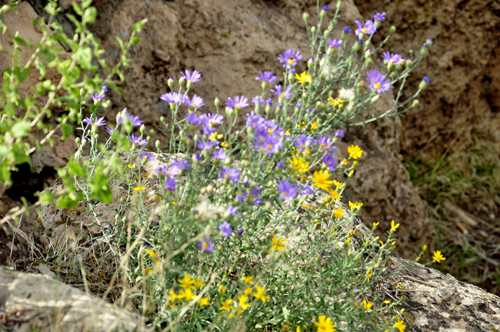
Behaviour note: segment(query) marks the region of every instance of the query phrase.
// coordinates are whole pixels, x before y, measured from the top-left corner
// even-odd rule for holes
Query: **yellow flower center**
[[[203,249],[207,249],[209,246],[209,244],[208,243],[204,241],[203,243],[202,241],[202,247]]]
[[[364,28],[362,29],[363,33],[367,33],[367,28]]]
[[[374,85],[375,89],[379,90],[377,89],[381,89],[381,84],[380,83],[377,83]]]

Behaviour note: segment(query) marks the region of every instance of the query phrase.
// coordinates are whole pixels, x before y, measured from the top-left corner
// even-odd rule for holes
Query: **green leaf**
[[[18,145],[14,146],[12,150],[14,154],[14,158],[15,158],[14,164],[17,165],[25,163],[30,163],[31,165],[31,161],[30,157],[27,152],[22,147],[21,149]]]
[[[50,190],[46,190],[41,194],[40,201],[42,205],[51,205],[55,204],[55,198],[53,194]]]
[[[103,203],[107,204],[111,203],[113,197],[111,189],[109,185],[109,179],[101,173],[102,171],[98,169],[94,177],[89,184],[90,193],[93,198],[98,200]]]
[[[30,123],[26,121],[22,121],[17,123],[11,128],[12,135],[16,138],[22,138],[28,136],[30,129],[31,129],[30,124]]]
[[[16,32],[16,35],[14,36],[8,36],[10,37],[17,43],[23,45],[27,45],[31,47],[32,45],[32,43],[28,41],[23,38],[18,36]]]
[[[147,22],[148,20],[146,19],[144,19],[134,24],[132,28],[132,31],[136,32],[140,32],[140,31]]]
[[[56,207],[61,208],[71,208],[75,206],[82,200],[83,200],[83,194],[81,193],[76,194],[78,193],[71,192],[73,193],[67,193],[60,196],[57,202]]]
[[[76,2],[75,0],[72,4],[73,6],[73,8],[76,14],[79,14],[77,15],[81,16],[83,15],[83,11],[82,8],[80,8]]]
[[[91,66],[92,53],[90,48],[88,47],[80,47],[76,52],[72,54],[72,58],[78,62],[82,67],[84,69],[91,69],[92,65]]]
[[[67,166],[69,174],[77,176],[81,176],[84,177],[86,173],[85,172],[85,171],[79,163],[74,161],[70,161],[72,162],[68,162],[66,166]]]
[[[96,18],[97,12],[95,7],[91,7],[86,9],[83,18],[83,22],[89,23],[91,24],[95,22]]]
[[[82,8],[84,8],[84,9],[89,7],[93,0],[83,0],[82,3]]]
[[[57,15],[58,10],[57,9],[57,4],[53,2],[49,2],[44,8],[44,9],[49,15],[53,15],[53,16]]]

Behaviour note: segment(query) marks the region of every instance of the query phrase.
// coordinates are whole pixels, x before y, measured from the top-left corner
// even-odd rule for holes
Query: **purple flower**
[[[329,38],[328,39],[329,47],[332,48],[336,48],[340,47],[340,45],[344,42],[340,39],[334,38],[333,40]]]
[[[253,188],[250,194],[249,196],[248,194],[248,198],[253,205],[258,205],[262,203],[262,199],[260,197],[256,197],[259,196],[261,193],[260,186],[256,186],[258,187]]]
[[[82,121],[94,127],[105,126],[106,124],[104,117],[102,117],[96,121],[95,118],[93,121],[92,118],[87,117]]]
[[[147,140],[145,139],[141,139],[141,137],[136,137],[132,134],[133,135],[127,135],[129,138],[132,144],[136,145],[137,146],[142,146],[146,144],[147,142]]]
[[[332,151],[335,147],[333,145],[333,140],[329,137],[325,136],[322,136],[317,140],[317,144],[323,149],[328,151]]]
[[[388,91],[391,85],[390,80],[388,79],[384,80],[386,76],[382,75],[379,71],[374,70],[370,70],[368,73],[368,79],[371,83],[367,86],[373,91],[378,91],[376,92],[380,94]]]
[[[227,212],[232,216],[235,216],[236,212],[237,211],[239,207],[233,207],[232,205],[227,208]]]
[[[280,200],[294,200],[297,194],[297,190],[296,186],[290,183],[288,179],[287,179],[280,181],[280,182],[277,186],[277,188],[280,193]]]
[[[313,144],[312,143],[314,142],[314,138],[309,136],[305,134],[301,134],[295,141],[295,147],[300,151],[298,152],[303,152],[306,148],[307,143]]]
[[[281,169],[282,169],[286,166],[282,163],[284,162],[278,161],[280,162],[277,162],[276,166]]]
[[[430,83],[430,81],[429,77],[425,76],[423,77],[423,81],[427,82],[425,83]]]
[[[364,27],[359,20],[356,20],[355,23],[357,24],[358,28],[355,32],[355,33],[357,36],[361,34],[372,34],[376,32],[376,28],[372,20],[368,20],[366,21]]]
[[[329,11],[330,9],[328,5],[324,5],[323,7],[322,5],[322,9],[325,11]]]
[[[267,102],[266,100],[266,104],[269,106],[272,106],[274,103],[271,98],[272,97],[268,97]]]
[[[157,158],[153,155],[146,152],[141,152],[140,155],[140,157],[145,159],[149,161],[152,161],[156,159]]]
[[[109,135],[112,135],[114,131],[115,132],[118,133],[120,132],[115,128],[113,130],[106,126],[105,130],[106,130]]]
[[[94,103],[100,102],[105,96],[105,94],[108,90],[106,86],[102,86],[100,93],[96,93],[90,97],[93,99]]]
[[[301,108],[303,104],[300,102],[299,101],[296,105],[296,107],[300,109]]]
[[[385,16],[386,14],[385,12],[381,13],[380,13],[376,10],[375,9],[376,14],[374,16],[374,20],[381,22],[385,20]]]
[[[251,113],[246,114],[247,119],[246,120],[246,126],[249,127],[256,128],[260,128],[265,123],[265,119],[260,115],[258,114],[256,115],[253,110]]]
[[[423,45],[424,48],[429,48],[429,45],[428,44],[424,42]]]
[[[288,86],[285,91],[282,92],[282,86],[280,85],[276,85],[275,88],[270,90],[272,92],[280,98],[289,99],[293,94],[291,91],[291,85]]]
[[[213,153],[212,158],[216,161],[223,161],[226,157],[226,151],[222,149],[218,148],[214,154]]]
[[[160,99],[171,104],[175,104],[178,105],[184,102],[184,95],[176,92],[170,92],[172,93],[167,93],[160,96]]]
[[[178,169],[179,171],[183,171],[187,169],[188,165],[188,160],[182,160],[176,161],[178,160],[173,160],[172,162],[172,166],[170,167],[174,168],[174,167]]]
[[[207,152],[211,150],[212,148],[218,144],[218,141],[216,140],[208,140],[205,142],[204,140],[200,139],[199,139],[197,143],[197,147],[201,150],[207,151]]]
[[[352,32],[352,29],[349,27],[347,26],[342,29],[344,33],[347,33],[345,34]]]
[[[259,71],[259,77],[256,77],[255,80],[261,80],[266,83],[271,83],[278,79],[276,75],[275,77],[272,71],[265,71],[264,73],[261,71]]]
[[[284,64],[283,67],[290,68],[296,66],[298,61],[302,60],[302,55],[299,53],[301,52],[294,49],[288,49],[281,54],[279,55],[278,60],[282,63]]]
[[[221,178],[232,181],[233,183],[237,183],[241,174],[241,172],[238,172],[237,168],[231,167],[233,168],[225,167],[223,168],[222,168],[219,174],[219,178]]]
[[[201,73],[199,71],[195,70],[194,70],[192,74],[191,73],[189,70],[185,70],[185,74],[182,72],[179,73],[190,83],[194,83],[198,82],[201,77]]]
[[[384,63],[389,63],[395,65],[403,58],[401,55],[397,54],[392,54],[388,51],[383,53],[382,58],[384,59]]]
[[[206,236],[204,241],[197,241],[197,245],[203,253],[203,251],[210,253],[212,253],[212,252],[214,248],[215,247],[213,242],[209,236]]]
[[[228,101],[226,102],[226,106],[232,108],[240,110],[249,106],[248,102],[248,98],[247,98],[244,96],[235,96],[234,98],[234,102],[232,98],[228,97]]]
[[[128,120],[132,121],[133,128],[141,125],[145,122],[141,120],[140,121],[139,116],[133,116],[129,114],[128,113],[126,108],[121,112],[124,113],[127,119]],[[117,123],[122,124],[123,124],[123,114],[118,118]]]
[[[335,132],[334,136],[339,138],[343,138],[344,136],[344,131],[341,129],[337,129]]]
[[[233,234],[233,230],[231,228],[230,224],[226,221],[225,221],[217,228],[223,233],[223,237],[227,237]]]
[[[185,117],[188,122],[193,126],[198,126],[202,121],[200,117],[199,117],[194,113],[190,113],[185,116]]]
[[[242,229],[241,227],[237,232],[238,236],[240,236],[241,237],[244,231],[243,227]]]
[[[173,166],[167,167],[166,165],[162,165],[153,169],[158,175],[162,175],[168,178],[169,177],[173,177],[179,174],[180,170],[178,167],[171,165]]]
[[[315,193],[316,192],[315,188],[311,185],[305,184],[300,184],[298,189],[298,193],[301,195],[310,195]]]
[[[209,126],[213,126],[221,124],[224,118],[222,115],[207,113],[209,114],[202,114],[200,117],[201,121],[207,125]]]
[[[328,170],[332,171],[336,169],[337,165],[337,161],[333,155],[331,154],[325,154],[325,155],[322,160],[323,163],[327,166]]]
[[[202,97],[198,96],[195,94],[192,99],[188,99],[190,98],[186,96],[185,100],[184,98],[184,103],[188,106],[195,109],[199,108],[205,105]]]
[[[165,188],[167,191],[171,191],[171,192],[175,191],[177,184],[176,179],[172,177],[168,177],[165,182]]]
[[[364,40],[362,39],[358,39],[357,42],[362,45],[364,42]]]
[[[253,98],[252,101],[257,107],[257,105],[261,105],[265,104],[265,101],[263,97],[261,96],[257,96]]]

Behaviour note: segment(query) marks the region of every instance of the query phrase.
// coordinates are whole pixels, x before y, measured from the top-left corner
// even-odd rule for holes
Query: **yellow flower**
[[[289,163],[293,166],[293,170],[299,173],[300,174],[302,174],[308,171],[309,163],[310,162],[306,162],[305,158],[294,156],[293,159],[288,159]]]
[[[305,122],[302,122],[297,125],[298,128],[305,127],[307,126]]]
[[[392,302],[389,300],[384,300],[385,305],[386,304],[390,304]]]
[[[244,292],[245,295],[251,295],[252,291],[253,290],[249,287],[247,287]]]
[[[322,315],[318,317],[318,322],[314,322],[314,323],[317,327],[317,331],[320,332],[335,332],[336,330],[334,324],[331,320],[331,318],[326,318],[326,316],[324,315]]]
[[[369,271],[371,270],[368,270],[366,277],[369,281],[373,275],[374,274]]]
[[[423,251],[426,251],[428,247],[428,245],[426,244],[424,244],[423,249]]]
[[[296,73],[295,77],[301,84],[305,82],[310,82],[311,78],[312,79],[311,75],[309,75],[304,71],[300,76]]]
[[[354,231],[351,229],[350,228],[349,233],[351,236],[354,235]]]
[[[344,183],[343,182],[339,182],[335,180],[333,180],[333,184],[339,189],[342,189],[344,187]]]
[[[199,278],[195,280],[194,281],[193,285],[197,288],[200,288],[204,286],[205,284],[204,282],[199,279],[201,278]]]
[[[406,325],[405,326],[404,321],[400,320],[400,317],[398,317],[398,322],[395,323],[394,326],[399,329],[400,332],[404,332],[405,331]]]
[[[135,164],[132,165],[128,164],[123,167],[131,169],[135,167]]]
[[[178,281],[181,285],[182,288],[187,289],[193,289],[195,288],[194,284],[195,280],[186,274],[185,273],[184,279],[178,279]]]
[[[246,284],[253,284],[253,276],[243,276],[243,280],[244,279]]]
[[[139,187],[140,186],[136,187],[135,186],[134,191],[138,192],[142,192],[141,191],[146,189],[146,188],[145,186]]]
[[[172,289],[169,290],[170,294],[169,301],[174,301],[178,299],[180,299],[183,297],[175,293],[176,292]]]
[[[191,292],[193,291],[189,288],[185,288],[187,289],[184,289],[179,293],[179,297],[182,298],[184,298],[189,301],[194,299],[195,297],[196,299],[196,295]]]
[[[357,209],[362,207],[363,205],[363,204],[358,202],[354,203],[353,204],[350,200],[349,202],[349,206],[351,210]]]
[[[280,251],[282,251],[284,250],[283,245],[285,243],[289,240],[288,239],[284,239],[281,237],[280,236],[279,240],[275,234],[271,242],[275,245],[269,249],[272,251],[276,249]]]
[[[349,237],[345,242],[346,244],[350,246],[351,244],[351,242],[350,242],[352,238],[353,237]]]
[[[330,102],[330,106],[335,106],[339,105],[340,108],[343,107],[343,100],[340,98],[335,99],[335,100],[331,97],[326,100]]]
[[[380,222],[376,222],[378,223],[373,223],[373,227],[374,227],[378,226]]]
[[[334,214],[335,218],[340,219],[343,215],[345,211],[344,210],[340,205],[338,208],[334,210]]]
[[[245,295],[243,295],[238,298],[239,302],[239,306],[242,310],[246,310],[250,305],[251,304],[247,303],[248,297]]]
[[[199,299],[198,302],[201,307],[206,306],[210,305],[209,304],[209,297],[204,297],[206,298]]]
[[[356,159],[361,157],[363,152],[363,150],[359,148],[360,147],[356,145],[352,145],[348,147],[348,152],[351,158]]]
[[[263,302],[267,302],[266,301],[271,298],[265,295],[264,296],[265,287],[261,287],[257,285],[256,287],[257,291],[257,292],[252,294],[255,298],[259,299]]]
[[[297,326],[296,332],[301,332],[300,326]]]
[[[314,176],[312,180],[313,182],[313,186],[326,190],[330,187],[333,182],[333,181],[328,180],[330,176],[330,174],[326,171],[325,173],[323,170],[319,170],[313,173]]]
[[[442,255],[440,251],[434,251],[434,254],[433,259],[439,263],[440,263],[441,260],[446,260],[446,258]]]
[[[220,310],[224,310],[229,311],[234,308],[231,304],[232,304],[232,300],[230,299],[227,300],[223,302],[222,301],[222,306],[218,309]]]
[[[343,165],[347,165],[348,164],[348,160],[344,158],[342,161]]]
[[[364,308],[362,309],[366,310],[370,310],[370,309],[373,305],[373,303],[367,302],[365,298],[362,303],[364,306]]]
[[[224,285],[220,285],[219,288],[219,289],[224,295],[226,292],[226,287],[225,289]]]
[[[152,258],[156,257],[157,253],[156,255],[155,251],[147,249],[146,248],[146,253],[152,257],[154,257]]]
[[[390,230],[391,232],[395,232],[400,225],[399,223],[396,225],[394,225],[394,220],[392,220],[391,223],[391,228]]]
[[[221,142],[221,146],[224,147],[228,147],[229,145],[229,144],[225,142]]]
[[[153,270],[148,268],[144,270],[144,273],[147,274],[151,273],[152,271]]]
[[[316,122],[312,122],[314,123],[311,123],[311,129],[312,131],[316,130],[318,126]]]
[[[209,140],[213,140],[220,139],[224,136],[221,134],[217,134],[217,132],[212,133],[209,137]]]

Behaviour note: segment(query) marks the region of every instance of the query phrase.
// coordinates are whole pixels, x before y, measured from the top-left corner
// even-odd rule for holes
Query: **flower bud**
[[[159,149],[160,149],[161,143],[159,140],[156,140],[155,145],[156,148]]]
[[[174,85],[174,80],[172,76],[171,75],[167,81],[168,86],[172,89],[173,89]]]
[[[424,46],[424,47],[421,48],[420,53],[423,57],[424,56],[427,55],[428,51],[428,48]]]
[[[142,126],[141,124],[140,131],[141,135],[144,135],[145,129],[144,123]]]
[[[266,114],[269,114],[270,113],[272,109],[271,106],[267,105],[266,104],[265,110]]]
[[[419,104],[419,100],[417,99],[415,99],[412,103],[412,107],[414,107],[418,105]]]
[[[389,34],[391,35],[395,33],[396,31],[396,27],[395,26],[391,26],[389,30]]]
[[[179,85],[182,87],[183,86],[185,82],[185,78],[183,77],[182,76],[179,80]]]
[[[328,47],[326,53],[328,56],[329,56],[334,53],[335,49],[330,47]]]
[[[220,104],[220,100],[217,96],[214,100],[214,103],[215,107],[218,107],[216,108],[220,107],[221,103]]]
[[[395,68],[396,68],[397,71],[401,71],[403,69],[403,65],[402,65],[398,63]]]
[[[294,78],[295,77],[293,72],[289,72],[288,75],[288,81],[289,81],[291,82]],[[282,101],[281,102],[282,104]]]
[[[162,116],[161,115],[160,120],[163,124],[165,122],[165,118],[166,117]]]
[[[359,51],[361,49],[361,45],[357,42],[355,43],[354,44],[352,48],[352,51],[355,52]]]
[[[268,88],[269,84],[270,83],[264,82],[262,82],[261,85],[262,89],[264,90]]]
[[[376,28],[379,28],[381,26],[381,22],[377,20],[375,20],[374,24]]]
[[[189,90],[192,86],[192,82],[191,81],[187,81],[187,89]]]
[[[391,79],[395,80],[395,78],[396,80],[398,76],[397,71],[396,73],[395,71],[390,74]]]
[[[432,47],[433,43],[433,37],[429,37],[426,41],[426,44],[430,47]]]
[[[406,68],[410,69],[411,68],[413,64],[412,60],[408,59],[408,61],[407,59],[405,63],[406,67]]]
[[[226,107],[225,112],[226,110],[226,114],[229,116],[232,116],[234,113],[234,109],[229,107]]]
[[[310,68],[314,65],[314,59],[312,56],[308,61],[307,64],[309,69]]]
[[[387,70],[390,71],[392,71],[394,68],[395,67],[393,63],[389,62],[388,62],[386,66],[387,66]]]
[[[265,204],[265,207],[264,208],[268,211],[272,209],[272,203],[271,201],[267,201]]]
[[[367,49],[369,50],[366,50],[365,55],[364,53],[365,58],[369,58],[372,54],[372,53],[371,49]]]
[[[310,14],[308,12],[304,12],[303,15],[303,20],[307,23],[310,17]]]
[[[368,57],[365,61],[366,66],[371,66],[373,63],[373,61],[371,57],[369,59]]]
[[[342,5],[342,0],[338,0],[337,3],[336,7],[338,8],[336,9],[340,9]]]
[[[419,85],[419,89],[424,90],[427,86],[428,83],[430,83],[430,79],[426,76],[424,76],[424,77],[420,84]]]
[[[325,38],[328,38],[330,35],[330,31],[329,30],[325,30],[324,33],[323,32]]]
[[[320,17],[323,18],[327,15],[327,12],[326,11],[322,9],[320,12]]]
[[[379,94],[378,94],[374,96],[370,101],[372,104],[376,102],[380,98]]]
[[[313,35],[314,35],[316,31],[316,27],[312,26],[310,30]]]
[[[207,193],[211,193],[212,192],[214,188],[212,184],[208,184],[210,185],[206,186],[206,191]]]
[[[231,160],[232,161],[230,157],[226,157],[224,160],[224,165],[226,165],[226,166],[231,164]]]
[[[241,109],[237,108],[236,110],[235,108],[235,113],[237,116],[241,113]]]
[[[330,25],[332,29],[335,28],[335,27],[337,23],[337,21],[336,20],[332,20],[330,24]]]
[[[320,61],[320,67],[323,67],[324,63],[325,65],[326,59],[327,58],[322,58]]]

